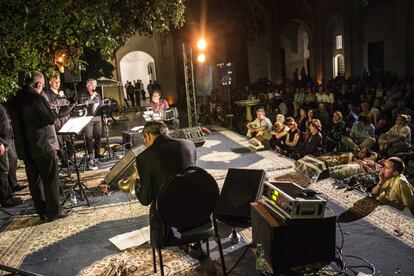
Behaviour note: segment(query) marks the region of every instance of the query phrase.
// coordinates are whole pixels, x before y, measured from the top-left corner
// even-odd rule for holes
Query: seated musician
[[[164,99],[161,99],[161,91],[157,89],[153,91],[151,102],[152,111],[155,113],[159,113],[160,111],[168,109],[169,107],[168,101]]]
[[[247,126],[248,130],[246,136],[249,138],[255,138],[259,141],[261,142],[265,140],[270,140],[271,138],[272,124],[270,120],[266,116],[265,112],[263,108],[258,108],[256,111],[256,119],[252,122],[248,123]]]

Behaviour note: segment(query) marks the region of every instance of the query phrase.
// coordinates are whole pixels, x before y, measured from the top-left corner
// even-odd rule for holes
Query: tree
[[[177,28],[181,27],[184,22],[185,0],[102,0],[98,1],[92,0],[30,0],[9,0],[0,2],[0,101],[4,100],[18,88],[19,77],[24,73],[34,69],[50,74],[57,70],[56,58],[65,54],[63,64],[69,68],[86,65],[81,58],[85,48],[99,50],[105,58],[110,58],[116,49],[124,44],[130,36],[137,32],[146,35],[150,35],[155,31],[159,32],[168,30],[172,27]]]

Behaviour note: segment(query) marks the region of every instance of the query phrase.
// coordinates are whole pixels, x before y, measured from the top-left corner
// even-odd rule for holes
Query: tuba
[[[138,178],[138,172],[135,164],[134,163],[133,169],[133,173],[129,176],[119,180],[117,184],[120,191],[124,192],[125,193],[132,199],[136,199],[136,195],[135,190],[136,179]]]

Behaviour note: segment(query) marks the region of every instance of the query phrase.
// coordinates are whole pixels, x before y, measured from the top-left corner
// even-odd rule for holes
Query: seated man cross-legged
[[[266,145],[267,144],[271,137],[272,125],[271,121],[266,116],[265,112],[263,108],[258,108],[256,111],[256,119],[252,122],[248,123],[247,126],[248,130],[246,136],[249,138],[253,138],[248,142],[251,144],[257,149],[264,148],[264,146],[263,141]]]

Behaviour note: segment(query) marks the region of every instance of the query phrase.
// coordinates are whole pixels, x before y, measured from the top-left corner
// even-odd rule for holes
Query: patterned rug
[[[94,263],[88,267],[79,272],[78,276],[113,276],[120,275],[139,276],[156,275],[158,274],[153,272],[152,259],[152,248],[142,248],[140,247],[126,250],[118,254],[108,256]],[[169,249],[164,249],[162,253],[164,265],[164,273],[167,275],[187,275],[197,267],[198,261],[177,251],[178,250],[173,251]],[[159,273],[159,263],[157,263],[157,270]]]
[[[414,220],[403,215],[393,208],[381,205],[357,191],[351,191],[339,190],[335,188],[333,179],[326,179],[311,185],[306,178],[294,171],[292,167],[293,161],[272,151],[247,152],[238,149],[247,148],[247,139],[233,132],[226,130],[222,130],[206,137],[207,141],[203,147],[197,149],[198,157],[197,164],[211,173],[221,188],[229,168],[264,169],[268,180],[288,180],[322,193],[333,203],[362,221],[385,232],[393,242],[399,241],[414,249]],[[141,216],[147,216],[148,208],[140,205],[137,201],[127,203],[121,203],[89,208],[76,208],[73,214],[64,219],[42,225],[38,218],[33,216],[26,216],[15,218],[0,232],[0,263],[11,266],[18,267],[32,255],[38,252],[48,250],[77,235],[89,231],[102,224],[117,225],[123,220],[134,219]],[[118,253],[107,249],[108,254],[98,257],[82,266],[73,274],[85,275],[152,275],[152,252],[148,246],[144,246]],[[184,275],[197,269],[198,262],[176,251],[172,250],[164,250],[163,255],[167,266],[165,270],[166,274],[175,275]],[[107,172],[106,170],[97,170],[82,174],[88,186],[95,187]],[[242,234],[246,241],[251,240],[251,229],[246,229]],[[96,252],[95,248],[90,252]]]

